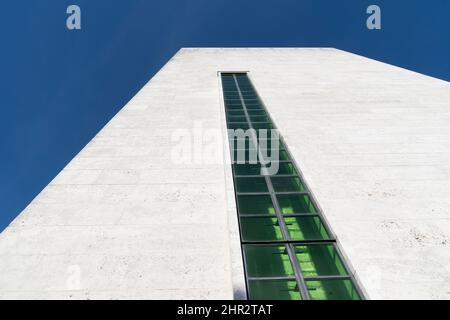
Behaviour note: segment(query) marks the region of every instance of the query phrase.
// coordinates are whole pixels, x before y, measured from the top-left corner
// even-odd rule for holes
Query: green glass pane
[[[244,97],[244,101],[250,105],[251,106],[252,104],[256,104],[260,103],[260,100],[255,96],[251,96],[247,95],[247,97]]]
[[[243,112],[239,111],[227,111],[227,121],[236,121],[245,122],[246,120],[245,115]],[[237,120],[234,120],[235,119]]]
[[[289,155],[286,150],[280,150],[279,153],[279,160],[282,161],[291,160],[289,156]]]
[[[272,246],[250,245],[244,245],[244,252],[246,260],[247,273],[249,277],[276,277],[293,276],[294,272],[285,246]]]
[[[262,116],[266,116],[266,112],[263,110],[247,110],[249,115],[250,115],[251,119],[253,117]]]
[[[272,241],[283,240],[283,236],[278,222],[276,218],[264,217],[244,217],[240,219],[241,223],[241,229],[242,239],[245,241]]]
[[[265,161],[276,162],[287,160],[291,160],[290,159],[286,151],[274,148],[270,149],[260,149],[260,153],[263,159],[267,159]]]
[[[246,122],[246,118],[245,116],[237,115],[229,115],[227,118],[228,121],[231,122]]]
[[[311,281],[306,281],[306,283],[310,296],[312,300],[359,300],[361,299],[351,281],[352,280],[339,280],[331,280]]]
[[[253,105],[247,102],[246,103],[246,108],[248,112],[256,112],[258,111],[261,112],[265,110],[261,107],[263,106],[257,105]]]
[[[272,123],[268,122],[264,123],[252,123],[252,125],[256,130],[263,129],[268,129],[266,130],[274,129],[274,127]]]
[[[239,111],[244,112],[244,110],[241,103],[239,102],[234,101],[232,102],[226,102],[226,107],[227,111]]]
[[[237,192],[268,192],[268,188],[264,177],[260,177],[262,178],[237,178],[235,179]]]
[[[258,100],[252,99],[248,99],[244,98],[245,105],[248,111],[249,110],[259,110],[263,111],[264,109],[260,102]]]
[[[298,216],[296,217],[286,217],[284,218],[291,240],[295,240],[299,241],[306,240],[329,240],[330,238],[319,217],[317,216],[310,217],[306,216]]]
[[[227,108],[226,113],[229,116],[238,116],[245,117],[245,113],[244,113],[243,109],[237,110],[232,110]]]
[[[295,281],[277,280],[254,280],[249,282],[249,298],[253,300],[301,300],[301,295],[297,287],[297,283]]]
[[[243,110],[243,106],[240,100],[234,99],[228,99],[230,100],[225,100],[225,105],[228,111],[229,110]]]
[[[302,192],[306,191],[306,189],[299,177],[271,177],[272,184],[276,192],[294,192],[292,191]]]
[[[261,166],[258,164],[233,164],[234,171],[235,175],[260,175],[261,173]]]
[[[251,115],[250,118],[253,123],[258,122],[268,122],[271,120],[265,115]]]
[[[346,270],[338,253],[332,244],[327,244],[323,245],[301,245],[295,246],[295,252],[301,268],[304,277],[324,276],[343,275],[347,275]]]
[[[226,107],[226,111],[227,115],[234,115],[245,116],[245,113],[243,108],[242,107],[242,106],[237,105],[233,105],[227,104]]]
[[[308,195],[292,194],[290,195],[277,195],[277,198],[283,213],[285,214],[296,213],[315,213],[316,210]]]
[[[279,163],[279,169],[277,174],[279,175],[284,174],[297,174],[297,172],[294,166],[291,162],[281,162],[283,163]]]
[[[239,214],[275,214],[275,210],[270,196],[268,195],[237,195],[238,201]]]
[[[235,130],[240,129],[244,130],[244,131],[249,129],[249,126],[247,122],[231,123],[229,121],[228,125],[228,129],[231,129]]]

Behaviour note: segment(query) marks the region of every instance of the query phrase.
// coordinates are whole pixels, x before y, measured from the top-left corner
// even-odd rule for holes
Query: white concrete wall
[[[0,298],[34,298],[115,299],[119,298],[156,299],[233,299],[227,203],[224,163],[206,164],[198,163],[176,164],[171,159],[173,130],[183,128],[191,130],[197,121],[202,121],[202,125],[222,132],[223,115],[218,78],[215,72],[197,72],[198,61],[184,58],[182,54],[173,59],[149,82],[39,195],[0,236]],[[76,272],[80,272],[79,288],[76,287]],[[218,148],[224,147],[221,138]]]
[[[236,247],[235,212],[230,167],[224,160],[228,154],[215,164],[174,164],[170,159],[172,133],[178,128],[193,129],[196,120],[202,120],[204,127],[225,130],[223,109],[217,71],[247,70],[286,141],[365,289],[370,298],[394,299],[399,298],[419,299],[450,298],[450,87],[449,83],[333,49],[186,49],[180,51],[55,179],[0,236],[0,298],[230,298],[242,291],[242,268]],[[79,290],[69,290],[78,269],[81,273]],[[223,136],[216,149],[227,147]]]

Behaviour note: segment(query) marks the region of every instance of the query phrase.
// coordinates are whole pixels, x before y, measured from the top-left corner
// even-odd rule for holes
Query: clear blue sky
[[[0,231],[4,228],[51,180],[154,74],[180,47],[196,46],[245,46],[280,47],[325,46],[339,48],[450,81],[450,0],[381,0],[377,1],[355,0],[166,0],[162,1],[138,0],[15,0],[2,3],[0,22],[1,49],[0,54]],[[82,10],[82,30],[74,32],[65,29],[66,9],[69,4],[78,4]],[[378,4],[382,10],[382,31],[370,31],[365,27],[366,9],[369,4]]]

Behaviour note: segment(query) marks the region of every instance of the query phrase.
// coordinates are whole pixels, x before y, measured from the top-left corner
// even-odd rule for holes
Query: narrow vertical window
[[[262,299],[317,300],[334,299],[355,300],[364,298],[337,246],[335,239],[316,204],[275,125],[247,75],[243,73],[222,73],[221,76],[229,140],[230,144],[241,240],[248,295],[248,299]]]

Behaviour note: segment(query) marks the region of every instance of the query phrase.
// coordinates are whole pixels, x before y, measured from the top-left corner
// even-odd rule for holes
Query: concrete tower
[[[245,281],[232,172],[226,132],[227,128],[221,82],[218,72],[247,72],[302,172],[367,298],[378,299],[450,299],[450,83],[334,49],[225,49],[181,49],[55,178],[0,235],[0,298],[43,299],[220,299],[245,298]]]

